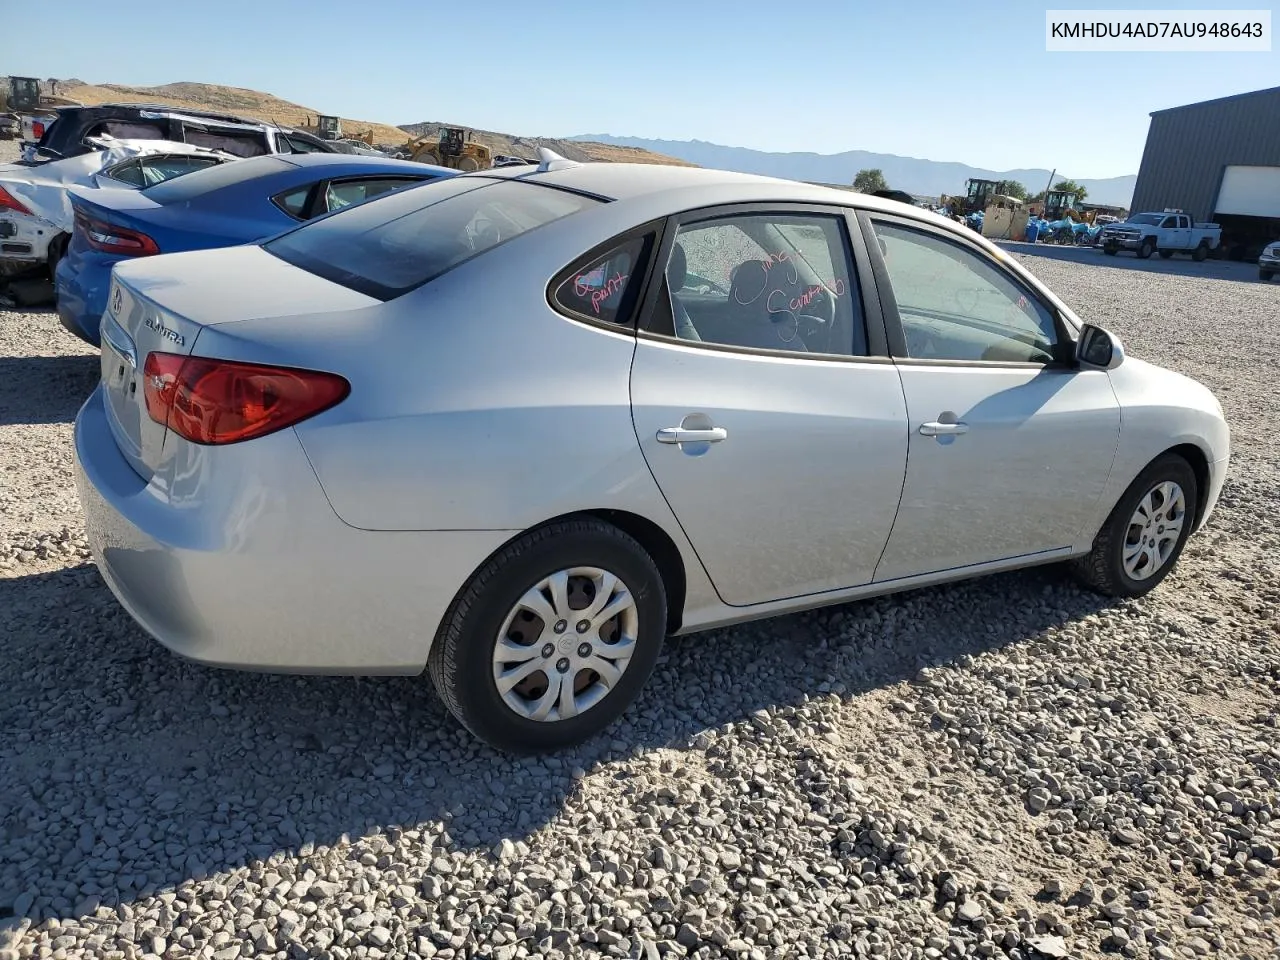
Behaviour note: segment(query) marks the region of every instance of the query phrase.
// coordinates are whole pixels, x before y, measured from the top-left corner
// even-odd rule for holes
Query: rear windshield
[[[537,184],[470,177],[449,178],[409,190],[392,193],[299,228],[264,244],[264,249],[295,266],[378,299],[389,300],[427,282],[492,247],[548,223],[600,204],[601,200]]]
[[[189,201],[206,193],[259,177],[292,169],[294,165],[273,155],[252,158],[226,163],[210,169],[198,171],[148,188],[145,194],[159,203],[168,203]]]

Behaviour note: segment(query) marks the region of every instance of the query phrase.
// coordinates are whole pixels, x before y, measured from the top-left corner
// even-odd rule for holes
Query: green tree
[[[877,190],[888,190],[888,185],[880,169],[864,169],[857,172],[852,184],[855,190],[865,193],[872,193]]]
[[[1017,181],[1007,181],[1004,185],[1004,191],[1006,195],[1025,200],[1027,197],[1027,190],[1025,186]]]

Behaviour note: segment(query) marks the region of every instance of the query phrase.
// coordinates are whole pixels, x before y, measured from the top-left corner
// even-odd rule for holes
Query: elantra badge
[[[180,347],[185,344],[185,337],[176,331],[163,325],[161,321],[157,318],[147,318],[145,321],[145,326],[157,333],[161,337],[169,340]]]

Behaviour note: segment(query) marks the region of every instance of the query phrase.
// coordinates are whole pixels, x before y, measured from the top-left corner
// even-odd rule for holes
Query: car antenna
[[[539,146],[536,151],[539,162],[537,169],[539,173],[576,167],[582,164],[567,158],[546,147]]]

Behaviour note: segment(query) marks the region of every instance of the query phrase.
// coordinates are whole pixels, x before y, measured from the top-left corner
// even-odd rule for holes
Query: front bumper
[[[1142,237],[1138,235],[1113,235],[1101,237],[1100,243],[1102,246],[1117,249],[1136,250],[1141,244]]]
[[[1268,256],[1264,254],[1258,259],[1258,264],[1261,268],[1268,269],[1272,269],[1280,271],[1280,256]]]
[[[124,608],[143,629],[176,654],[207,665],[272,672],[334,674],[418,674],[424,669],[429,648],[443,614],[470,575],[513,534],[508,531],[369,532],[345,525],[331,509],[292,429],[226,447],[202,447],[177,440],[171,461],[149,481],[135,472],[118,448],[109,425],[101,385],[79,411],[73,432],[76,481],[91,550],[104,580]]]

